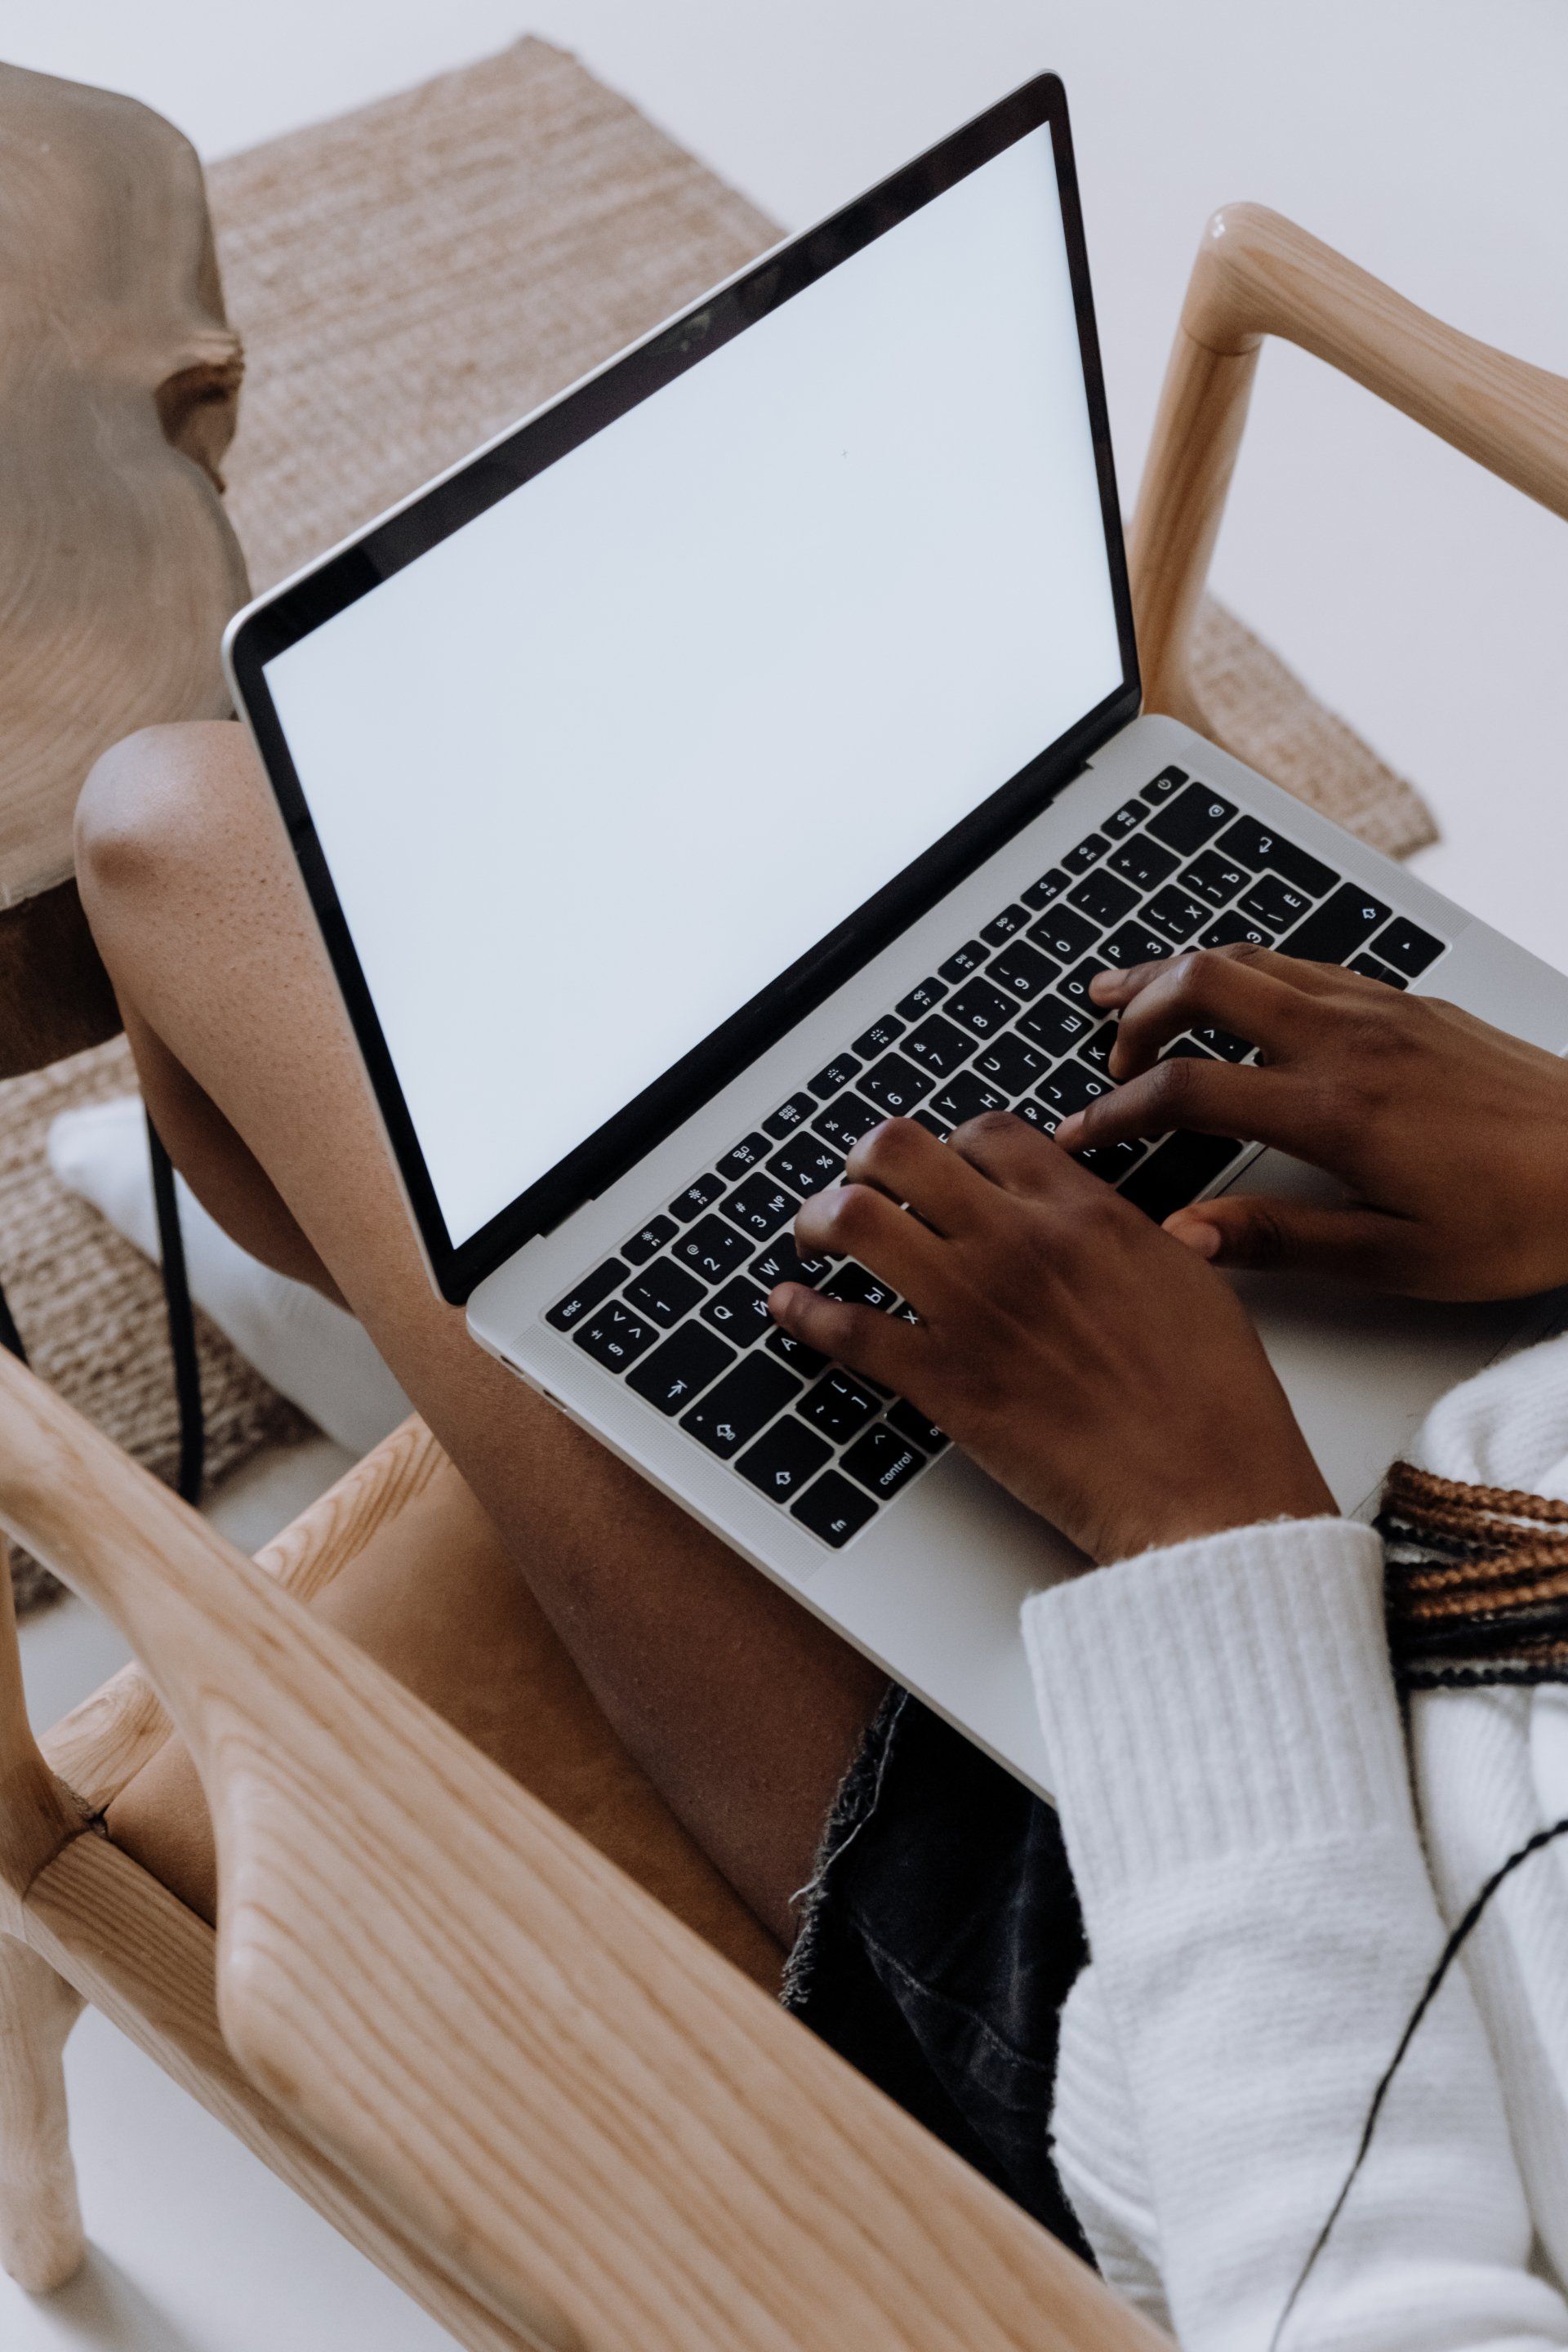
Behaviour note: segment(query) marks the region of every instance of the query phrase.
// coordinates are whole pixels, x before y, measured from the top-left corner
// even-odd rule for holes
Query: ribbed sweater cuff
[[[1025,1635],[1072,1864],[1086,1902],[1239,1850],[1272,1847],[1410,1818],[1407,1769],[1383,1627],[1381,1543],[1370,1528],[1340,1519],[1268,1523],[1149,1552],[1033,1597],[1024,1608]]]

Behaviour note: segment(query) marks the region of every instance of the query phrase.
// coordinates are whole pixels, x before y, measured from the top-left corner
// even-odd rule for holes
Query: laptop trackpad
[[[1552,1328],[1552,1301],[1458,1306],[1380,1297],[1314,1275],[1237,1275],[1235,1286],[1253,1315],[1320,1466],[1342,1511],[1354,1514],[1372,1503],[1386,1472],[1436,1400],[1513,1343]],[[1333,1201],[1342,1196],[1334,1183],[1280,1153],[1265,1151],[1226,1190]]]

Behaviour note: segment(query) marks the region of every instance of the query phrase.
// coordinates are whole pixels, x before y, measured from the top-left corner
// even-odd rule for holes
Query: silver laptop
[[[772,1285],[799,1278],[900,1314],[904,1305],[853,1263],[798,1260],[795,1213],[884,1115],[910,1114],[939,1132],[1003,1106],[1043,1130],[1105,1088],[1110,1031],[1087,995],[1093,973],[1204,943],[1255,939],[1447,998],[1554,1051],[1568,1044],[1568,981],[1176,722],[1142,715],[1120,520],[1063,90],[1039,78],[816,228],[778,248],[237,618],[226,655],[333,960],[434,1283],[491,1351],[1037,1789],[1045,1765],[1017,1626],[1019,1601],[1072,1563],[1062,1542],[966,1462],[913,1409],[802,1350],[766,1315]],[[1253,1297],[1272,1356],[1342,1506],[1362,1510],[1426,1404],[1518,1334],[1520,1309],[1426,1309],[1269,1284]],[[1212,1139],[1181,1136],[1106,1153],[1097,1171],[1153,1216],[1229,1184],[1308,1184],[1306,1171]],[[1199,1032],[1184,1049],[1240,1056],[1238,1040]]]

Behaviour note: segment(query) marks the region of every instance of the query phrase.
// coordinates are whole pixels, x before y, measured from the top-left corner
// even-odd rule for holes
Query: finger
[[[1194,951],[1149,968],[1152,976],[1121,1002],[1118,1034],[1109,1067],[1118,1080],[1131,1078],[1152,1066],[1163,1047],[1189,1029],[1210,1024],[1228,1031],[1277,1058],[1293,1047],[1310,1021],[1310,998],[1318,992],[1315,983],[1300,984],[1300,973],[1313,969],[1258,950],[1241,951],[1224,949]]]
[[[1163,1135],[1178,1129],[1273,1145],[1321,1166],[1334,1165],[1342,1147],[1343,1113],[1328,1092],[1294,1073],[1180,1055],[1159,1061],[1153,1068],[1117,1087],[1061,1123],[1057,1139],[1062,1150],[1074,1152],[1098,1145]]]
[[[784,1284],[770,1293],[769,1310],[782,1328],[808,1347],[901,1395],[906,1392],[908,1383],[920,1379],[928,1338],[922,1327],[864,1306],[834,1299],[796,1284]]]
[[[1398,1286],[1413,1273],[1418,1243],[1416,1228],[1406,1220],[1363,1206],[1324,1207],[1259,1196],[1232,1195],[1177,1212],[1164,1223],[1166,1232],[1218,1265],[1235,1268],[1276,1269],[1298,1268],[1385,1286]]]
[[[795,1226],[795,1245],[803,1258],[819,1255],[851,1257],[912,1301],[918,1309],[931,1302],[939,1287],[942,1241],[919,1218],[905,1213],[887,1193],[865,1183],[845,1181],[813,1195],[798,1213]]]
[[[1080,1183],[1097,1181],[1071,1160],[1054,1139],[1010,1112],[984,1113],[952,1132],[944,1148],[980,1173],[993,1186],[1030,1199],[1042,1199]]]
[[[918,1218],[935,1234],[950,1236],[971,1229],[985,1209],[984,1188],[969,1167],[934,1135],[910,1118],[887,1119],[858,1141],[847,1158],[845,1182],[871,1186],[894,1202],[909,1204]]]

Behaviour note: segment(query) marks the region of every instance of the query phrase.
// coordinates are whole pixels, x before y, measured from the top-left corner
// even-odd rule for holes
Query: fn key
[[[877,1506],[871,1496],[853,1486],[837,1472],[830,1469],[814,1482],[791,1507],[793,1515],[815,1535],[836,1549],[842,1547],[875,1516]]]

